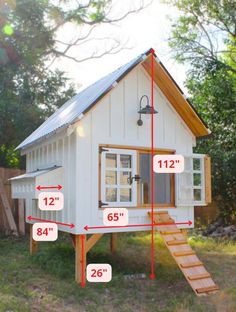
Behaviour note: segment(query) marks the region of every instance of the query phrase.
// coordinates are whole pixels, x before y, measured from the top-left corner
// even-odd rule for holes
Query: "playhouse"
[[[185,170],[181,173],[174,173],[155,174],[154,211],[156,223],[163,220],[170,224],[163,227],[157,227],[172,255],[197,295],[216,291],[217,287],[204,267],[188,244],[180,228],[190,228],[194,226],[194,206],[204,206],[211,201],[210,158],[206,155],[192,154],[197,139],[208,136],[211,132],[155,54],[154,71],[151,71],[152,50],[149,50],[88,87],[68,101],[17,147],[26,158],[26,173],[12,179],[12,198],[25,198],[26,216],[72,224],[70,228],[59,224],[59,230],[70,233],[74,241],[76,256],[76,280],[80,281],[85,269],[81,264],[81,260],[89,250],[104,233],[112,233],[112,244],[115,249],[115,233],[133,231],[150,231],[150,227],[145,227],[141,225],[150,222],[151,193],[150,176],[151,169],[150,136],[150,120],[147,115],[154,114],[154,154],[182,154],[185,160]],[[41,211],[37,206],[39,191],[37,185],[61,185],[64,196],[64,208],[60,211]],[[129,212],[129,224],[141,224],[137,227],[90,229],[88,227],[103,225],[103,209],[111,207],[127,208]],[[152,73],[154,80],[154,110],[150,107]],[[174,222],[188,220],[193,225],[185,224],[176,226]],[[36,243],[31,237],[31,252],[36,251]],[[81,244],[80,236],[85,237],[84,248]],[[33,225],[34,221],[27,217],[27,221]],[[92,234],[88,239],[88,234]]]

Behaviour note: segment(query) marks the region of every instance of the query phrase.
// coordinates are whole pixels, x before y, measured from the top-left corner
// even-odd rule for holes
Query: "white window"
[[[136,206],[137,200],[137,187],[136,182],[133,178],[136,174],[136,151],[127,150],[121,149],[105,149],[101,154],[101,195],[102,207],[115,207]]]
[[[211,194],[210,179],[210,166],[209,157],[205,155],[201,154],[193,154],[193,157],[185,157],[185,168],[183,173],[176,174],[176,200],[177,206],[187,206],[191,205],[198,206],[203,206],[210,202],[207,197],[211,197],[210,192]]]

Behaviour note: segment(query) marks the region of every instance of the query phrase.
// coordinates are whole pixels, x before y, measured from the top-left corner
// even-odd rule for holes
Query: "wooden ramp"
[[[199,259],[194,251],[189,245],[187,241],[187,237],[181,232],[174,223],[167,211],[161,212],[154,212],[154,223],[156,224],[167,223],[167,225],[154,226],[156,230],[157,229],[162,237],[164,241],[166,246],[175,260],[190,285],[194,291],[198,296],[204,295],[215,292],[219,289],[212,279],[210,275],[205,268],[203,264]],[[151,216],[150,212],[149,214],[150,218]]]

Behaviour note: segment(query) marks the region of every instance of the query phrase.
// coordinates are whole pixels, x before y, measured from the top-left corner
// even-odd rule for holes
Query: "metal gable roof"
[[[38,128],[19,145],[18,145],[16,149],[24,148],[45,137],[52,134],[58,130],[70,125],[80,118],[79,116],[89,110],[92,105],[96,103],[99,99],[109,91],[114,83],[119,80],[131,70],[135,66],[141,62],[145,56],[149,54],[149,51],[147,51],[116,70],[113,72],[102,78],[79,93],[73,97],[69,100],[63,105]]]
[[[42,139],[47,137],[57,132],[58,131],[67,127],[80,119],[81,115],[88,111],[107,93],[113,88],[114,83],[118,82],[137,65],[142,62],[146,64],[144,67],[149,73],[148,64],[152,48],[116,70],[96,82],[83,90],[68,101],[63,105],[38,128],[17,147],[16,149],[26,148]],[[180,115],[184,114],[183,110],[186,110],[184,118],[183,118],[196,137],[201,137],[209,135],[210,132],[207,126],[189,101],[185,98],[182,91],[166,69],[162,63],[158,61],[155,65],[159,64],[159,75],[164,73],[169,81],[169,87],[172,87],[179,97],[178,103],[172,103],[174,99],[170,99],[171,104],[176,108]],[[200,132],[195,129],[192,125],[193,121],[200,127]],[[157,80],[156,84],[160,87]]]

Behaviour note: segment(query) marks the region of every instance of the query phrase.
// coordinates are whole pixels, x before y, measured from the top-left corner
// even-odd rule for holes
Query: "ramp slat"
[[[159,231],[161,235],[168,235],[181,234],[181,231],[179,230],[175,231]]]
[[[197,293],[201,294],[202,293],[206,293],[219,290],[219,287],[215,285],[216,286],[211,286],[207,287],[199,288],[196,289]]]
[[[182,263],[179,265],[183,268],[190,268],[200,266],[201,266],[204,264],[200,261],[196,261],[198,262],[183,263]]]
[[[175,240],[167,241],[167,245],[169,246],[173,246],[187,244],[186,238],[185,240]]]
[[[188,276],[188,278],[190,281],[203,279],[211,277],[210,276],[210,274],[208,273],[204,274],[197,274]]]
[[[175,252],[172,254],[176,257],[181,257],[186,256],[195,255],[195,252],[192,250],[188,250],[190,251],[185,251]]]

